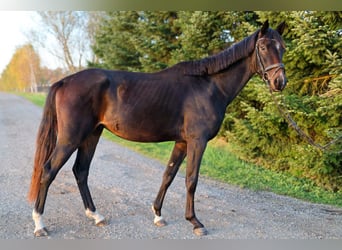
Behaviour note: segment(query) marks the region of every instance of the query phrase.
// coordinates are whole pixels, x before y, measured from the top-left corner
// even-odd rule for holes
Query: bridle
[[[262,40],[266,39],[271,40],[278,42],[278,41],[274,40],[276,39],[261,38],[259,39],[258,39],[255,46],[257,61],[260,67],[262,72],[258,71],[257,71],[258,73],[262,78],[265,83],[269,84],[269,79],[272,79],[277,72],[281,69],[283,69],[285,68],[283,63],[278,63],[270,65],[266,67],[264,65],[262,62],[261,57],[259,51],[259,41]],[[270,78],[269,76],[269,71],[275,69],[272,74]]]

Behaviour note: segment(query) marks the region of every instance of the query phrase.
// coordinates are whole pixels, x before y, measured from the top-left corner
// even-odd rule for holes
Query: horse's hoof
[[[167,222],[163,219],[161,219],[154,222],[154,224],[158,227],[163,227],[167,225]]]
[[[105,220],[102,220],[96,223],[96,226],[101,227],[105,226],[109,224],[107,221],[108,220],[103,219]]]
[[[155,215],[154,222],[154,224],[158,227],[162,227],[167,225],[167,223],[162,216]],[[154,210],[153,206],[152,209]]]
[[[48,232],[46,228],[44,228],[46,227],[42,228],[34,232],[34,236],[37,237],[43,237],[48,236]]]
[[[195,235],[199,236],[203,236],[208,234],[208,232],[205,227],[200,227],[202,228],[194,228],[194,229],[193,231]]]

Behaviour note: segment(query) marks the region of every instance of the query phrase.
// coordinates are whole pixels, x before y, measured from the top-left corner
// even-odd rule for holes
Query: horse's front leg
[[[203,224],[198,220],[195,213],[194,200],[195,193],[198,180],[199,171],[202,158],[204,152],[207,144],[206,140],[197,139],[190,142],[188,142],[187,153],[186,179],[185,181],[187,190],[186,205],[185,218],[192,223],[194,227],[193,232],[199,236],[206,235],[207,231]]]
[[[186,143],[182,142],[176,142],[174,147],[169,161],[163,176],[163,180],[159,191],[152,207],[152,209],[155,215],[154,222],[155,226],[164,226],[166,225],[166,221],[164,219],[161,215],[161,210],[164,199],[168,188],[171,184],[178,171],[178,170],[186,155]]]

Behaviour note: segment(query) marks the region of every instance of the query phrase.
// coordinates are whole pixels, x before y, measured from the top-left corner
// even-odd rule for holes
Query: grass
[[[21,92],[17,94],[27,99],[38,106],[43,107],[45,103],[46,95],[47,94],[41,93],[34,93],[36,94]]]
[[[203,157],[200,172],[201,175],[226,183],[232,184],[242,188],[246,188],[257,191],[267,191],[308,201],[315,203],[328,204],[342,207],[342,195],[341,191],[334,193],[317,186],[311,181],[307,179],[301,179],[294,177],[287,173],[281,172],[275,172],[241,160],[236,156],[229,152],[227,145],[217,138],[210,142]],[[105,130],[103,136],[108,139],[134,150],[144,155],[158,160],[164,164],[167,162],[174,144],[173,142],[157,143],[140,143],[130,142],[117,137]],[[43,106],[45,99],[45,95],[39,94],[19,94],[39,106]],[[184,162],[180,170],[184,172]]]

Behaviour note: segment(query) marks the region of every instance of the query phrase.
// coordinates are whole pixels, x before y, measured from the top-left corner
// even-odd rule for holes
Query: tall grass
[[[218,180],[225,183],[229,183],[240,187],[258,191],[267,191],[289,196],[316,203],[328,204],[342,207],[342,192],[335,193],[316,186],[313,182],[307,179],[300,179],[283,172],[275,172],[238,159],[235,155],[231,153],[226,143],[218,139],[213,139],[208,145],[203,157],[200,172],[201,175]],[[162,163],[166,163],[171,153],[174,142],[154,143],[140,143],[130,142],[119,138],[107,131],[104,131],[103,136],[108,139],[127,147],[147,156],[158,160]],[[45,101],[45,95],[39,94],[20,94],[39,106],[43,105]],[[184,162],[181,171],[184,171]]]

